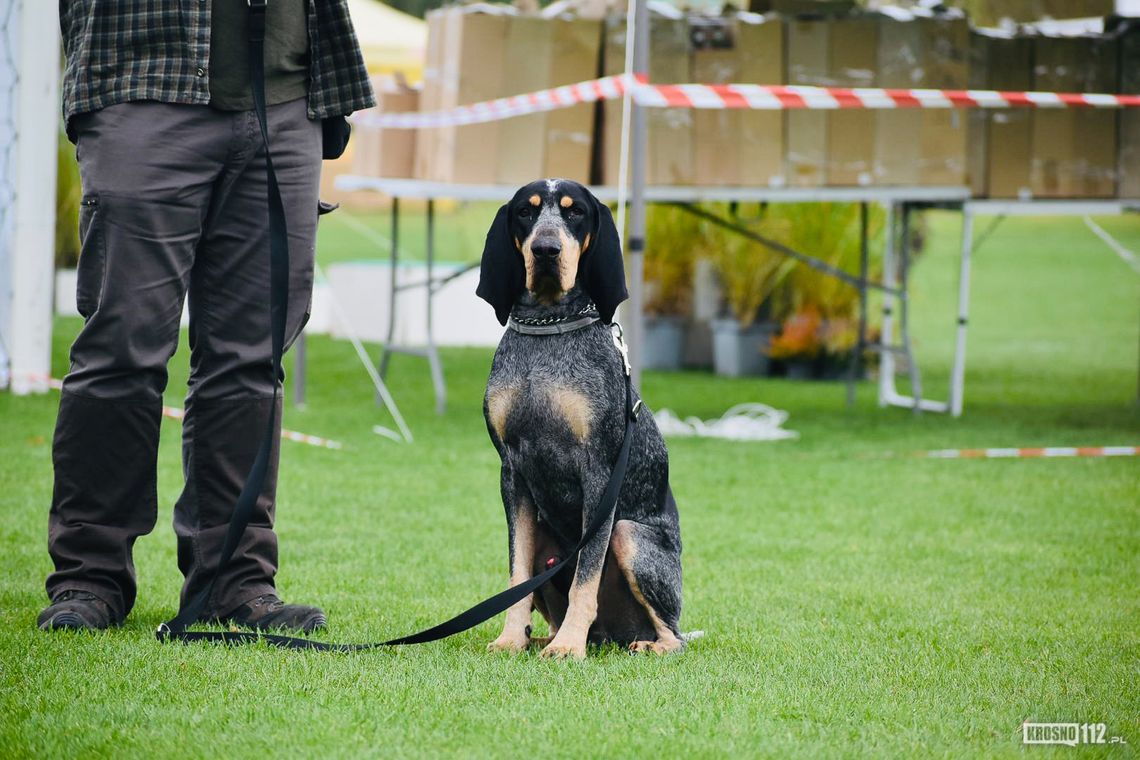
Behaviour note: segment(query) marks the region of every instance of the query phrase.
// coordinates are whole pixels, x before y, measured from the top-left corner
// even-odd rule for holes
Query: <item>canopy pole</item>
[[[647,172],[647,112],[634,100],[632,107],[631,192],[628,241],[626,247],[628,257],[630,286],[630,304],[627,329],[633,384],[640,388],[643,361],[642,350],[644,344],[643,307],[643,290],[646,219],[645,191]],[[649,16],[646,0],[635,0],[633,63],[635,74],[648,74],[649,46]]]

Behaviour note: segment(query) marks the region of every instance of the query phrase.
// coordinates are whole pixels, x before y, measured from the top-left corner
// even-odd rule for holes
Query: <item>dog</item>
[[[580,183],[550,178],[523,186],[497,213],[485,239],[477,295],[489,303],[506,329],[494,357],[483,402],[489,436],[501,457],[501,491],[508,529],[510,585],[514,586],[552,567],[575,547],[592,519],[622,444],[626,415],[626,365],[611,331],[613,312],[627,296],[620,241],[611,211]],[[667,448],[651,414],[643,408],[633,428],[631,454],[613,519],[546,585],[508,610],[501,635],[487,649],[516,652],[537,644],[545,658],[584,658],[587,643],[619,643],[634,652],[672,653],[685,646],[679,627],[682,602],[681,543],[678,510],[669,485]],[[531,638],[532,610],[536,608],[548,622],[551,637]]]

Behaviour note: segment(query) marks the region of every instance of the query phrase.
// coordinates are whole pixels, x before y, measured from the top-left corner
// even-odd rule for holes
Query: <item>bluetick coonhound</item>
[[[508,325],[494,357],[484,401],[484,413],[489,434],[501,458],[501,491],[508,526],[510,582],[513,586],[553,566],[577,544],[607,482],[622,441],[626,400],[623,358],[615,347],[610,324],[617,306],[627,296],[620,243],[611,211],[580,184],[552,178],[525,185],[497,214],[487,234],[477,294],[492,305],[501,324]],[[508,610],[502,634],[488,646],[490,650],[521,651],[533,643],[544,644],[543,657],[585,657],[587,642],[627,644],[631,651],[674,652],[684,647],[680,631],[682,575],[678,510],[669,486],[667,448],[651,415],[643,409],[634,430],[630,459],[614,517],[552,581]],[[532,610],[536,607],[548,622],[550,638],[531,639]]]

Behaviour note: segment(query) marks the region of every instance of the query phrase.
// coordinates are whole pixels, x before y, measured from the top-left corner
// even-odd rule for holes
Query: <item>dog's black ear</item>
[[[603,323],[610,323],[618,305],[628,297],[620,239],[610,208],[591,194],[591,199],[594,205],[596,224],[588,246],[583,253],[579,271],[579,283],[597,306]]]
[[[514,304],[525,288],[525,271],[522,257],[510,237],[508,219],[509,204],[505,204],[498,211],[488,231],[481,260],[480,277],[476,294],[492,306],[500,323],[504,326]]]

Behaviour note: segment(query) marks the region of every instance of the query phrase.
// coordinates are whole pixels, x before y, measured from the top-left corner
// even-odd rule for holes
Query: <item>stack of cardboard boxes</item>
[[[971,114],[971,188],[975,196],[998,198],[1108,198],[1128,194],[1127,156],[1117,150],[1120,124],[1131,118],[1129,114],[1109,109],[1074,108],[978,110]],[[975,31],[971,37],[971,86],[979,89],[1106,93],[1119,92],[1119,42],[1112,35],[1052,36],[1037,33],[1016,35],[992,31]]]
[[[721,110],[653,109],[648,111],[648,183],[658,185],[779,186],[783,184],[784,119],[779,112],[754,112]],[[650,22],[650,81],[662,84],[692,83],[784,82],[783,29],[778,19],[749,14],[720,17],[685,18],[679,14],[668,16],[654,14]],[[612,100],[603,106],[603,134],[599,178],[605,184],[617,183],[620,151],[622,102]],[[607,20],[603,56],[603,74],[617,74],[624,70],[626,27],[624,17],[611,17]]]
[[[354,130],[350,141],[354,173],[382,177],[407,178],[414,176],[414,159],[416,151],[416,130],[408,129],[359,128]],[[377,102],[377,113],[399,113],[419,111],[420,91],[409,86],[403,78],[385,77],[374,77],[372,83]]]
[[[659,186],[969,186],[979,197],[1105,197],[1140,194],[1140,112],[1086,109],[927,109],[787,111],[658,109],[648,109],[648,183]],[[882,13],[791,17],[740,12],[717,17],[691,17],[659,6],[651,18],[650,80],[654,83],[751,83],[855,87],[1140,92],[1140,34],[1134,26],[1112,36],[1015,35],[993,31],[971,31],[964,13],[953,10],[937,14],[889,8]],[[418,108],[431,112],[624,72],[626,27],[624,16],[593,19],[525,15],[511,6],[478,4],[430,12],[427,66]],[[401,147],[361,151],[356,170],[387,176],[409,176],[441,182],[512,185],[549,175],[602,184],[618,182],[622,101],[611,100],[479,124],[417,130],[412,151],[409,130]],[[403,88],[381,94],[381,110],[414,109],[414,94]],[[415,160],[387,164],[383,153],[400,150]]]
[[[441,9],[428,14],[429,36],[421,109],[433,111],[581,82],[596,77],[601,23],[592,20],[569,18],[550,19],[520,14],[511,6],[479,4]],[[594,135],[594,105],[584,104],[569,108],[478,124],[420,130],[415,157],[415,177],[434,181],[464,183],[522,183],[541,176],[563,176],[588,182]]]
[[[1119,144],[1118,183],[1119,197],[1140,198],[1140,108],[1122,109],[1119,120]],[[1122,23],[1115,31],[1118,35],[1120,92],[1140,94],[1140,23]]]

